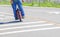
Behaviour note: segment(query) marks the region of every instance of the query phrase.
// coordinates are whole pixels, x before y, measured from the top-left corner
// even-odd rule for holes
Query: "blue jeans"
[[[17,2],[15,2],[13,1],[12,7],[13,9],[15,20],[19,19],[17,17],[16,11],[17,7],[18,5],[18,7],[21,12],[22,16],[24,16],[24,12],[21,1],[17,0]]]

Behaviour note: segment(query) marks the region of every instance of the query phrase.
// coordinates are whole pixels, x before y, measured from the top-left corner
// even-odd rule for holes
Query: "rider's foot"
[[[18,20],[17,16],[16,18],[15,16],[15,20]]]

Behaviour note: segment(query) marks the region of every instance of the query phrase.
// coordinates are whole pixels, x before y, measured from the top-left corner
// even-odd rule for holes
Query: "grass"
[[[47,3],[40,3],[39,7],[40,6],[41,7],[53,7],[60,8],[60,4],[49,2],[45,2]]]
[[[8,2],[3,2],[5,1],[1,2],[0,1],[0,5],[10,5],[10,3]]]
[[[32,3],[23,3],[24,6],[33,6],[44,7],[51,7],[60,8],[60,2],[59,4],[50,2],[38,3],[34,2]]]
[[[60,4],[50,2],[46,2],[42,3],[43,2],[37,3],[35,2],[31,3],[27,3],[25,2],[24,1],[23,6],[33,6],[44,7],[51,7],[60,8]],[[0,1],[0,5],[10,5],[10,3],[8,2],[3,2],[5,1],[1,2]]]
[[[23,5],[24,6],[32,6],[32,3],[28,3],[24,2]]]

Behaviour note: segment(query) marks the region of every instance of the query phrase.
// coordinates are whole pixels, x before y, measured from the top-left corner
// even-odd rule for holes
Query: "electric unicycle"
[[[20,10],[18,9],[16,10],[17,18],[18,18],[21,23],[22,21],[22,15]]]

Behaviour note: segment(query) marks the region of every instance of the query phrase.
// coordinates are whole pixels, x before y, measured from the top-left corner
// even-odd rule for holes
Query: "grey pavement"
[[[25,14],[26,18],[25,19],[28,19],[24,21],[37,21],[41,19],[48,20],[48,21],[56,22],[56,23],[60,23],[60,8],[39,8],[38,6],[36,9],[35,7],[24,7],[24,10],[26,15]],[[6,21],[8,19],[8,20],[13,20],[14,19],[13,12],[12,12],[12,8],[10,6],[7,6],[7,7],[5,6],[5,7],[0,7],[1,10],[0,10],[0,13],[1,15],[0,16],[1,17],[0,19],[3,20],[3,19],[6,19],[4,21]],[[4,16],[2,17],[2,16]],[[54,12],[55,12],[55,13]],[[12,16],[12,17],[11,17]],[[10,17],[10,18],[9,17]],[[2,19],[1,18],[2,18]],[[32,20],[33,19],[33,20]]]
[[[60,37],[60,26],[59,27],[60,24],[60,8],[46,8],[32,7],[24,7],[24,10],[26,15],[25,16],[25,20],[24,18],[23,22],[16,23],[6,24],[0,25],[0,37]],[[0,22],[4,22],[13,21],[14,19],[12,8],[9,6],[0,6]],[[57,25],[58,23],[59,25]]]

